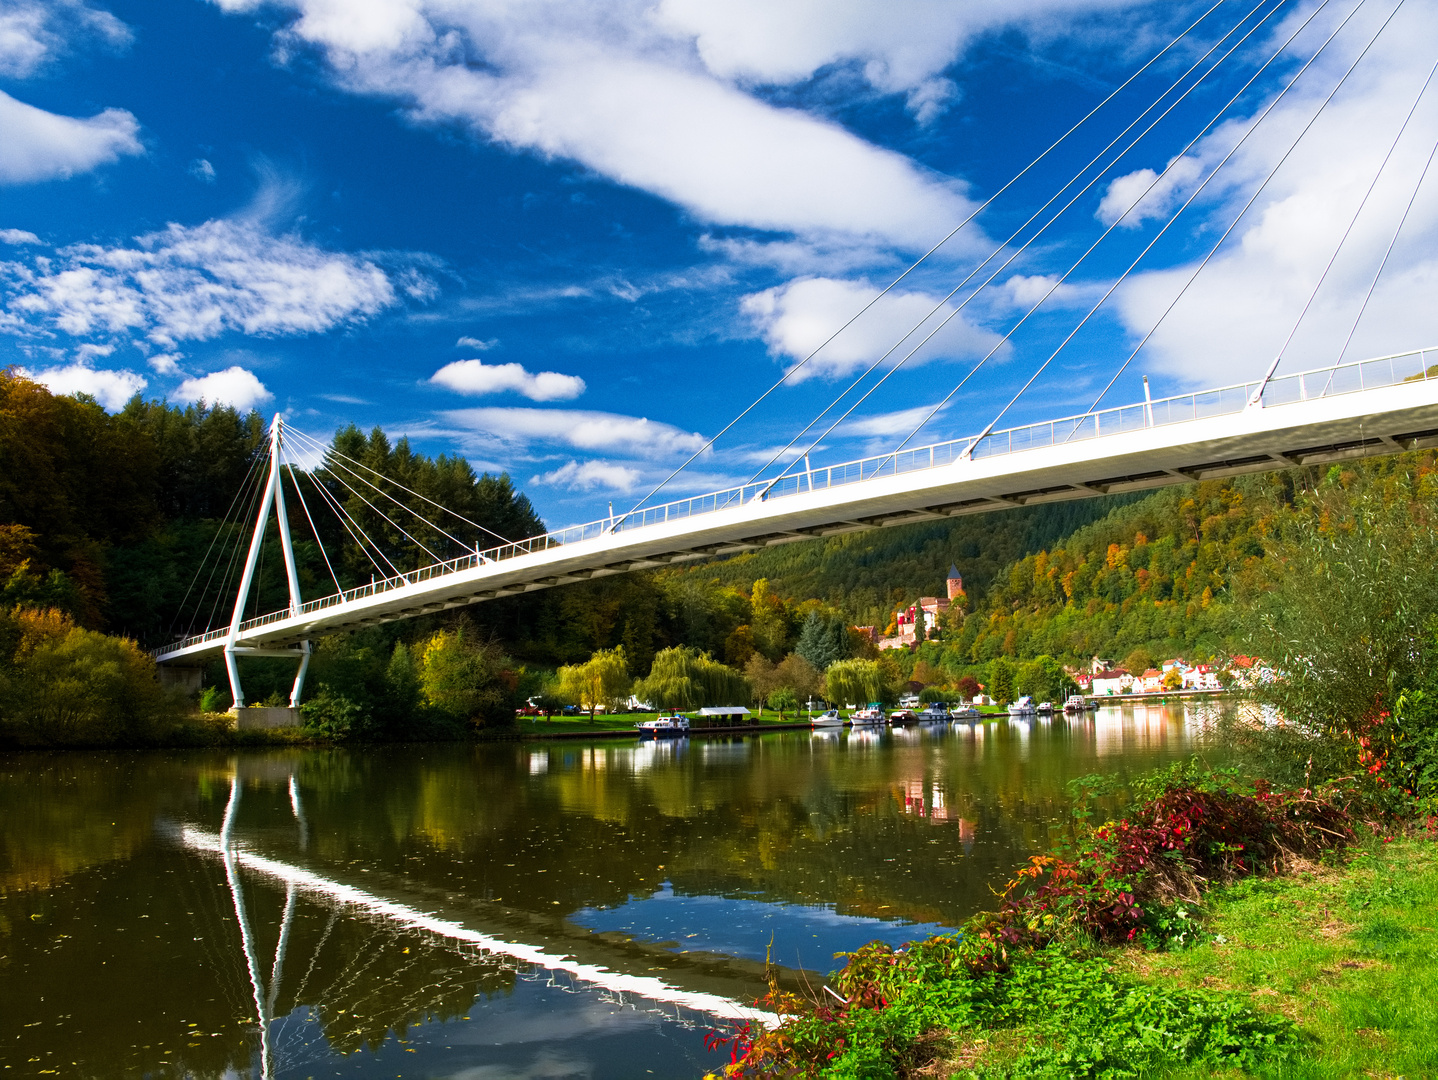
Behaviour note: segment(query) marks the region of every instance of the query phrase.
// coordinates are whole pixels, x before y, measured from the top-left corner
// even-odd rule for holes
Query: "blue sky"
[[[0,0],[0,357],[61,391],[88,391],[113,409],[133,393],[259,406],[322,438],[353,420],[511,474],[555,527],[631,505],[1212,6],[1208,3],[1041,0],[871,2],[782,0],[508,3],[498,0],[176,0],[156,3]],[[1413,0],[1225,0],[1103,109],[809,362],[665,490],[676,495],[744,481],[933,308],[954,318],[814,449],[816,462],[885,451],[909,434],[985,355],[993,354],[913,439],[917,445],[981,431],[1111,287],[1114,292],[1004,417],[1002,425],[1082,412],[1176,296],[1180,300],[1105,400],[1136,401],[1146,373],[1159,394],[1255,377],[1282,348],[1284,371],[1332,364],[1355,323],[1347,359],[1434,344],[1438,176],[1416,185],[1438,133],[1438,87],[1419,94],[1438,54],[1438,12]],[[1140,123],[1027,230],[1007,238],[1138,117]],[[1184,284],[1286,152],[1285,160],[1191,287]],[[913,336],[856,391],[862,393],[920,338]],[[1153,112],[1143,112],[1194,64],[1198,69]],[[947,303],[942,299],[996,250],[1001,253]],[[1369,50],[1321,114],[1320,105],[1366,46]],[[1351,15],[1290,91],[1283,86]],[[1103,243],[1056,285],[1107,228]]]

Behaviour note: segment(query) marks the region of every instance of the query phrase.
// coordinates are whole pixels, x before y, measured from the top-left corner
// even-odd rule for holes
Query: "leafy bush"
[[[113,637],[75,626],[70,617],[57,610],[17,610],[0,616],[0,741],[23,745],[77,746],[146,745],[162,739],[180,723],[184,709],[179,697],[161,688],[153,660],[128,639]]]
[[[1023,1026],[1030,1038],[1005,1060],[989,1061],[978,1076],[1129,1077],[1170,1067],[1252,1070],[1283,1061],[1300,1043],[1292,1022],[1257,1013],[1237,995],[1154,986],[1116,972],[1104,961],[1051,951],[1027,955],[1004,972],[971,972],[958,939],[939,936],[898,951],[880,942],[848,955],[845,967],[834,976],[835,992],[817,1004],[773,987],[765,1002],[786,1018],[775,1032],[741,1031],[735,1039],[731,1064],[720,1072],[725,1077],[781,1076],[868,1079],[915,1075],[952,1054],[961,1044]]]
[[[724,1076],[825,1076],[874,1078],[912,1074],[955,1050],[959,1042],[1022,1025],[1029,1037],[1013,1058],[986,1075],[1129,1076],[1167,1067],[1251,1070],[1283,1059],[1298,1043],[1290,1022],[1261,1016],[1235,996],[1154,986],[1123,976],[1090,955],[1093,944],[1137,942],[1161,947],[1188,944],[1198,930],[1197,907],[1207,886],[1273,868],[1291,854],[1315,855],[1351,838],[1346,810],[1335,797],[1243,785],[1234,773],[1209,773],[1190,761],[1135,782],[1136,803],[1123,818],[1094,827],[1080,821],[1076,843],[1067,851],[1034,858],[1007,886],[998,910],[969,919],[960,936],[934,938],[900,951],[877,941],[848,956],[817,999],[785,992],[772,976],[765,1004],[784,1019],[769,1031],[744,1030],[731,1038],[733,1056]],[[1372,935],[1377,947],[1385,945],[1381,928]]]

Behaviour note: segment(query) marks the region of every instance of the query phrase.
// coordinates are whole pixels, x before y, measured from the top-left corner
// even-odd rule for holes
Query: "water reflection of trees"
[[[1067,779],[1109,767],[1120,749],[1124,769],[1143,769],[1184,749],[1185,737],[1168,714],[964,728],[944,735],[918,734],[848,751],[817,745],[804,733],[731,744],[525,744],[306,756],[298,773],[315,823],[312,855],[329,865],[362,864],[400,869],[407,877],[514,908],[556,914],[612,905],[656,891],[668,879],[679,892],[730,895],[795,903],[834,903],[841,912],[954,923],[992,900],[989,889],[1029,853],[1044,849],[1067,824]],[[273,813],[289,812],[277,799]]]
[[[157,821],[191,821],[218,832],[235,768],[244,787],[246,836],[273,857],[404,886],[557,923],[580,909],[618,905],[672,883],[676,892],[834,905],[843,913],[953,923],[992,900],[988,888],[1052,838],[1066,816],[1066,780],[1115,765],[1137,771],[1182,751],[1186,738],[1166,714],[1130,714],[907,736],[839,748],[801,736],[706,744],[505,745],[244,755],[26,756],[0,764],[0,1013],[18,1037],[0,1049],[0,1062],[23,1074],[54,1065],[69,1073],[117,1076],[144,1073],[215,1076],[254,1065],[256,1009],[231,895],[217,859],[181,850],[155,828]],[[299,892],[292,915],[285,965],[272,1008],[275,1052],[280,1065],[374,1046],[420,1022],[465,1017],[478,995],[510,993],[523,972],[519,965],[343,911]],[[276,949],[285,891],[245,873],[249,917],[265,973]],[[287,789],[292,773],[305,800],[305,850]],[[84,1002],[84,1014],[57,1015],[55,1002]]]

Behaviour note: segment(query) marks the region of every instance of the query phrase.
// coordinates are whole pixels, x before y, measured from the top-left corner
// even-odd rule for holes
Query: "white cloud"
[[[935,404],[928,404],[866,417],[850,418],[835,434],[847,436],[888,437],[910,434],[934,412]]]
[[[162,353],[148,357],[146,363],[157,373],[163,375],[173,375],[180,374],[179,361],[184,357],[178,353]]]
[[[39,237],[34,233],[24,230],[9,228],[0,230],[0,242],[12,245],[37,245],[41,243]]]
[[[512,391],[535,401],[569,400],[580,396],[586,389],[583,378],[554,372],[529,372],[519,362],[488,366],[476,358],[449,363],[437,371],[430,381],[464,394],[479,395]]]
[[[1106,226],[1121,220],[1120,228],[1137,228],[1146,220],[1166,217],[1179,206],[1200,179],[1204,168],[1195,158],[1185,156],[1169,164],[1162,176],[1153,169],[1144,168],[1116,178],[1109,183],[1095,216]]]
[[[642,457],[659,457],[679,453],[692,453],[705,443],[704,437],[662,422],[620,414],[583,410],[485,407],[450,411],[442,414],[451,422],[466,430],[475,441],[519,445],[544,444],[566,446],[576,450],[600,452],[615,450]]]
[[[802,279],[745,297],[741,307],[759,329],[772,354],[798,361],[807,356],[880,292],[868,282],[819,278]],[[876,361],[918,323],[924,324],[892,356],[889,363],[896,363],[955,308],[937,296],[921,292],[894,290],[842,332],[790,380],[796,383],[813,376],[844,377]],[[972,324],[960,313],[907,363],[911,366],[937,358],[982,356],[1000,342],[1000,335]],[[938,315],[929,315],[937,307]]]
[[[92,8],[76,0],[49,0],[43,3],[30,0],[7,0],[0,10],[0,77],[25,78],[31,76],[48,61],[67,50],[74,39],[96,39],[112,48],[127,46],[133,37],[130,30],[109,12]]]
[[[253,373],[239,366],[232,367],[203,376],[184,380],[172,395],[181,402],[195,402],[204,401],[211,405],[229,405],[240,411],[244,411],[271,399],[273,395]]]
[[[536,475],[530,483],[564,487],[585,492],[601,488],[626,493],[634,490],[640,478],[640,470],[612,462],[593,460],[581,463],[573,460],[549,472]]]
[[[213,184],[216,180],[217,174],[213,164],[206,159],[196,159],[190,165],[188,171],[190,175],[208,184]]]
[[[1043,300],[1048,308],[1081,302],[1085,295],[1085,290],[1070,283],[1060,284],[1055,288],[1059,276],[1055,274],[1040,275],[1014,275],[1003,283],[1002,290],[1009,303],[1015,308],[1028,309]]]
[[[0,90],[0,184],[20,184],[67,177],[88,171],[126,155],[140,154],[144,151],[137,137],[139,125],[134,116],[126,110],[111,108],[89,118],[76,118],[51,113],[21,102]]]
[[[480,136],[525,151],[575,160],[615,181],[664,197],[705,222],[825,238],[876,241],[906,249],[925,248],[972,207],[958,184],[816,115],[767,103],[741,86],[757,73],[772,82],[807,77],[815,65],[842,56],[864,64],[870,80],[888,92],[912,94],[913,108],[929,118],[952,95],[936,76],[971,27],[1005,21],[1017,10],[1064,8],[1081,0],[1029,0],[980,19],[954,20],[947,34],[936,40],[924,20],[869,2],[851,33],[816,51],[803,49],[802,37],[822,32],[830,16],[815,5],[803,7],[800,35],[762,18],[753,31],[779,51],[768,57],[733,52],[748,15],[717,21],[681,4],[655,17],[640,0],[609,6],[546,2],[518,5],[436,0],[374,0],[361,6],[326,0],[283,0],[298,16],[277,39],[283,52],[312,45],[327,58],[336,81],[352,91],[400,100],[420,123],[466,126]],[[868,26],[886,26],[885,44],[875,50]],[[259,7],[249,0],[217,0],[229,11]]]
[[[1135,362],[1140,370],[1169,374],[1186,385],[1216,385],[1260,376],[1283,344],[1361,202],[1433,62],[1431,43],[1438,38],[1438,8],[1404,7],[1220,251],[1185,294]],[[1334,363],[1406,205],[1438,131],[1438,102],[1429,91],[1286,354],[1282,370],[1299,370]],[[1199,252],[1207,251],[1285,152],[1387,12],[1361,10],[1336,44],[1332,55],[1322,58],[1232,159],[1192,209]],[[1429,345],[1438,339],[1438,254],[1438,171],[1430,171],[1346,357],[1350,360]],[[1195,270],[1200,256],[1176,267],[1149,271],[1130,278],[1115,296],[1119,320],[1136,339],[1149,331]],[[1231,148],[1250,121],[1240,117],[1196,147],[1193,155],[1207,171]]]
[[[76,361],[82,364],[86,364],[95,357],[105,357],[114,353],[114,346],[110,344],[102,344],[88,343],[80,345],[76,352]]]
[[[149,383],[142,375],[126,370],[119,371],[95,370],[82,363],[33,372],[22,370],[22,374],[47,387],[57,395],[86,394],[92,396],[108,411],[118,411],[136,394],[144,390]]]
[[[74,245],[19,271],[13,271],[9,311],[77,336],[138,331],[164,346],[183,340],[207,340],[229,331],[262,336],[320,332],[373,315],[396,302],[395,292],[384,270],[369,260],[324,250],[295,236],[274,236],[255,223],[243,220],[215,220],[195,227],[175,226],[137,238],[133,246]]]
[[[499,345],[499,339],[482,340],[469,336],[462,336],[456,341],[456,346],[474,349],[478,351],[487,351]]]

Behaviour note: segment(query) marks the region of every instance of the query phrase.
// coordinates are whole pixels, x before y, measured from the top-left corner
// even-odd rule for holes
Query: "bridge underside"
[[[1305,465],[1318,465],[1438,445],[1438,380],[1427,380],[1147,428],[975,459],[743,504],[698,516],[622,530],[444,574],[295,615],[277,614],[263,625],[244,627],[235,641],[242,651],[260,654],[283,650],[310,638],[606,576],[869,529]],[[222,636],[157,653],[159,662],[194,663],[220,654],[226,643]]]

